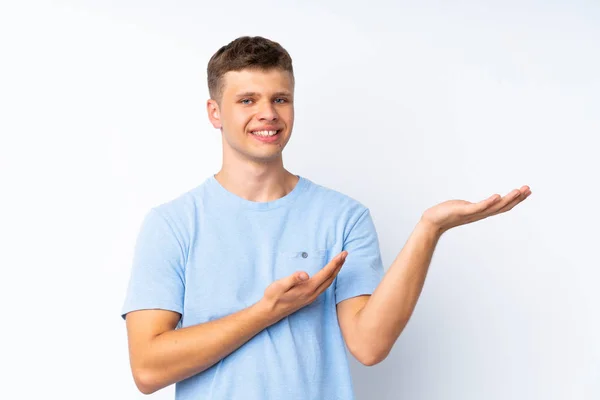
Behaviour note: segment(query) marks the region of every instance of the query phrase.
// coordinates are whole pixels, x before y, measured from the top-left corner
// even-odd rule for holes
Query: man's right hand
[[[176,327],[182,315],[176,312],[162,309],[142,309],[128,313],[126,317],[131,366],[135,382],[141,392],[148,394],[204,371],[237,349],[264,329],[313,301],[331,285],[343,265],[347,254],[345,250],[309,279],[306,272],[300,271],[270,284],[265,291],[263,298],[251,306],[221,318],[178,329]]]
[[[311,303],[331,285],[342,267],[349,252],[343,250],[318,272],[309,278],[307,273],[303,271],[297,271],[292,275],[276,281],[269,285],[265,290],[263,298],[259,302],[260,306],[264,307],[266,311],[274,317],[277,321],[293,313],[303,307]]]

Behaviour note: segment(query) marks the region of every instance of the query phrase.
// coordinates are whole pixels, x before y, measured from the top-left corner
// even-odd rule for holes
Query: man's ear
[[[222,125],[220,115],[220,110],[219,106],[215,100],[211,99],[210,98],[207,102],[207,109],[208,117],[210,121],[214,128],[218,129],[222,129]]]

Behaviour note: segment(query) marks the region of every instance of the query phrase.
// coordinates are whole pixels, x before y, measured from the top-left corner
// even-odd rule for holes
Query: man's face
[[[257,162],[268,162],[279,158],[291,135],[294,119],[293,96],[294,87],[292,77],[289,72],[276,69],[271,69],[266,71],[250,69],[239,71],[230,71],[223,76],[224,82],[224,89],[219,107],[214,100],[209,100],[208,105],[209,117],[214,127],[222,130],[224,146],[228,146],[226,154],[232,154]]]

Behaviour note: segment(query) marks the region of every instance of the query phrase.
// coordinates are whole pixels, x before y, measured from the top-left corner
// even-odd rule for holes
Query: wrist
[[[277,315],[275,308],[272,304],[263,297],[258,302],[254,304],[250,307],[254,315],[266,325],[268,326],[273,324],[279,321],[282,317]]]
[[[429,234],[438,238],[442,236],[442,234],[448,229],[445,229],[440,226],[439,225],[432,222],[421,217],[417,225],[417,229],[423,230]]]

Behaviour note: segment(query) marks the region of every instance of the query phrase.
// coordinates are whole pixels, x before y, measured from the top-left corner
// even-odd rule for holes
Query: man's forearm
[[[152,339],[143,357],[134,369],[134,375],[138,388],[144,393],[148,394],[201,372],[207,369],[240,347],[257,334],[269,326],[277,322],[277,318],[259,303],[245,309],[216,320],[184,328],[165,332]]]
[[[356,317],[356,326],[361,338],[361,342],[370,347],[368,353],[376,355],[376,359],[380,361],[384,359],[403,330],[412,314],[423,287],[429,266],[436,246],[442,234],[437,228],[421,220],[416,226],[405,245],[388,270],[381,282]]]

